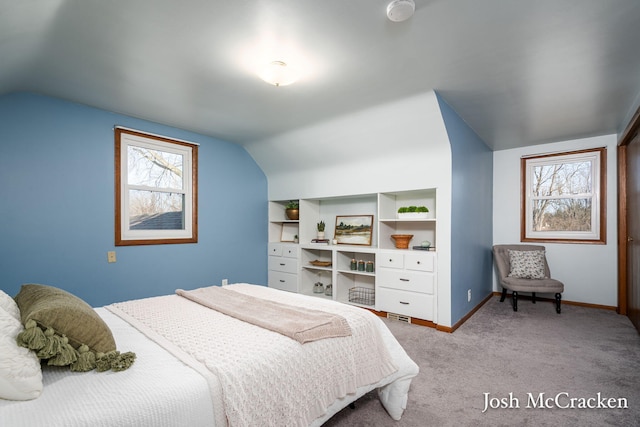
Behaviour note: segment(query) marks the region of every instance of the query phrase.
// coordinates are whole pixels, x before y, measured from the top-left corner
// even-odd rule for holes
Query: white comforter
[[[44,367],[44,391],[41,397],[32,401],[20,402],[0,401],[0,426],[174,426],[178,425],[223,427],[227,424],[220,380],[201,362],[207,358],[197,354],[193,357],[169,345],[172,350],[189,362],[184,363],[117,316],[103,308],[95,309],[112,329],[119,349],[137,352],[137,361],[128,371],[100,373],[94,371],[86,373],[73,373],[63,369]],[[380,319],[368,312],[398,371],[374,383],[347,390],[327,407],[322,403],[324,413],[313,420],[310,425],[319,426],[344,407],[377,387],[381,401],[393,419],[400,419],[406,405],[407,395],[412,378],[418,373],[418,367],[408,356]],[[345,305],[284,292],[284,299],[291,299],[311,308],[318,308],[317,303],[329,311],[336,310]],[[328,375],[337,361],[332,354],[323,354],[315,365],[318,370]],[[278,385],[257,383],[261,393],[269,393]],[[260,366],[264,369],[279,362],[266,356]],[[214,330],[228,320],[221,320],[210,326],[212,337]],[[243,359],[252,355],[240,353],[229,357]],[[268,294],[283,292],[260,287]],[[244,330],[246,325],[234,325],[234,331]],[[348,310],[364,311],[352,306]],[[315,402],[301,402],[313,406]],[[295,341],[284,338],[299,346]]]
[[[5,427],[139,427],[212,426],[214,411],[206,380],[198,373],[170,354],[120,318],[103,308],[96,308],[97,312],[111,328],[119,348],[136,352],[137,358],[133,366],[124,372],[100,372],[94,371],[83,373],[70,372],[68,368],[43,367],[44,388],[40,397],[30,401],[10,401],[0,399],[0,426]]]
[[[226,289],[260,298],[341,315],[346,319],[352,330],[351,336],[324,339],[304,344],[280,334],[236,319],[177,295],[170,295],[120,303],[107,307],[171,351],[179,349],[189,354],[176,353],[188,363],[194,358],[207,367],[215,378],[210,383],[220,382],[212,390],[224,390],[221,396],[214,396],[215,405],[222,400],[227,420],[233,426],[307,426],[315,419],[323,415],[334,400],[356,392],[356,388],[375,383],[397,371],[398,367],[392,361],[376,326],[377,318],[371,313],[360,308],[312,298],[301,298],[297,295],[260,286],[245,284],[234,284]],[[257,311],[261,307],[246,307]]]

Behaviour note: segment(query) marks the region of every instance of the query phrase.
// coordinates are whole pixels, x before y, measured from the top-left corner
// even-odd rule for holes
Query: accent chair
[[[520,292],[532,292],[532,302],[536,304],[536,293],[555,293],[556,312],[561,314],[561,295],[564,290],[564,284],[558,280],[552,279],[546,257],[546,251],[544,246],[523,244],[513,244],[511,245],[493,245],[493,251],[495,264],[498,272],[498,279],[502,288],[501,303],[505,300],[508,289],[512,294],[512,302],[513,310],[517,311],[518,296]]]

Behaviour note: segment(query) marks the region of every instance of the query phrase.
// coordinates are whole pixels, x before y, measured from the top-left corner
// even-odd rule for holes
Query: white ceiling
[[[0,95],[14,91],[32,91],[182,128],[242,144],[434,88],[491,147],[498,149],[618,132],[637,103],[640,92],[640,0],[416,0],[416,14],[403,24],[386,19],[386,0],[0,0]],[[255,76],[255,63],[279,60],[309,68],[296,84],[284,87],[269,86]]]

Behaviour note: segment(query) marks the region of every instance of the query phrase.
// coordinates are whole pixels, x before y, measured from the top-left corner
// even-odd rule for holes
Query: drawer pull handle
[[[280,266],[284,266],[287,264],[284,263],[280,263]]]
[[[401,278],[399,280],[404,282],[408,282],[411,280],[409,279]]]
[[[282,283],[283,283],[286,281],[282,279],[278,280]]]
[[[417,261],[417,264],[419,265],[422,263],[419,261]]]
[[[410,303],[409,302],[400,301],[399,300],[400,304],[406,305],[409,305]]]
[[[389,262],[393,262],[393,259],[389,259]]]

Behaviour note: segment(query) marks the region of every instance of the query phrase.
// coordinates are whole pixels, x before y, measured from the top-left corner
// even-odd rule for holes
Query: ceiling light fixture
[[[284,86],[295,82],[297,78],[295,71],[283,61],[272,61],[261,71],[260,76],[264,81],[275,86]]]
[[[387,9],[387,16],[391,21],[396,22],[400,22],[404,21],[408,19],[414,14],[415,8],[415,4],[414,0],[393,0],[388,4]]]

